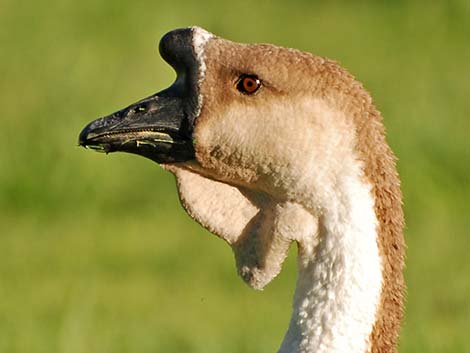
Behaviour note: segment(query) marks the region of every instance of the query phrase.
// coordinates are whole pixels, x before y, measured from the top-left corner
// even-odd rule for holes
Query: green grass
[[[172,177],[145,159],[124,155],[101,156],[75,147],[79,131],[89,121],[166,87],[174,78],[173,72],[158,56],[156,46],[159,37],[172,28],[196,24],[225,37],[244,42],[271,42],[312,52],[338,60],[364,82],[384,116],[390,143],[399,157],[399,169],[402,176],[406,215],[408,303],[399,352],[469,352],[468,329],[470,325],[470,220],[468,208],[470,197],[470,44],[470,4],[466,1],[355,1],[314,2],[310,1],[235,1],[231,3],[176,1],[59,1],[35,2],[0,0],[0,104],[1,110],[0,147],[0,353],[171,352],[275,352],[287,325],[295,277],[295,255],[293,251],[283,272],[263,293],[252,291],[236,277],[232,255],[228,247],[190,220],[179,206]]]

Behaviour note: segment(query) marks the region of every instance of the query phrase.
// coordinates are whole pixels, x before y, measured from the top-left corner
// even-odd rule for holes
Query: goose
[[[120,151],[140,155],[156,162],[175,176],[181,204],[188,214],[205,228],[227,242],[233,250],[238,274],[253,289],[262,289],[279,273],[292,243],[296,243],[298,250],[298,274],[290,322],[278,353],[384,353],[396,352],[404,299],[405,285],[403,276],[404,260],[403,217],[400,183],[396,168],[396,158],[387,144],[381,115],[375,107],[369,94],[355,78],[334,61],[297,50],[266,44],[242,44],[223,39],[197,26],[172,30],[163,36],[159,45],[160,55],[176,70],[176,80],[170,87],[108,116],[92,121],[79,134],[79,145],[106,153]]]

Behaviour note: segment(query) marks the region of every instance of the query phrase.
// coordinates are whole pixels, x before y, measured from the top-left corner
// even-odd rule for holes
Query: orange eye
[[[249,95],[253,94],[260,88],[261,84],[261,82],[259,78],[255,75],[242,75],[239,80],[237,84],[237,89],[241,92]]]

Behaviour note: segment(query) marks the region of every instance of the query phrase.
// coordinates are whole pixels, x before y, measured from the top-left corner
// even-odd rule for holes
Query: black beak
[[[79,145],[88,148],[107,153],[119,151],[141,155],[158,163],[165,163],[180,162],[194,159],[194,150],[191,135],[192,129],[185,113],[184,96],[177,95],[177,90],[170,88],[138,102],[108,116],[92,121],[82,130],[79,136]]]
[[[169,32],[161,39],[159,48],[162,56],[175,70],[177,74],[177,80],[169,88],[129,106],[111,115],[96,120],[87,125],[79,135],[79,145],[106,153],[120,151],[141,155],[159,163],[181,162],[195,159],[195,153],[192,138],[193,127],[200,110],[198,75],[200,65],[193,47],[193,28],[184,28]]]

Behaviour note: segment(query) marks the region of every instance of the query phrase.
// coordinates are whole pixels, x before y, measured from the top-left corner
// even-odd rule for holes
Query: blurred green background
[[[261,293],[251,290],[237,277],[230,248],[190,220],[178,204],[173,178],[148,160],[124,154],[105,156],[76,147],[78,133],[86,123],[166,87],[174,78],[174,73],[160,58],[156,49],[159,38],[170,29],[196,24],[224,37],[240,42],[269,42],[300,49],[337,59],[365,84],[385,118],[389,141],[399,158],[399,168],[403,182],[406,216],[408,303],[400,347],[400,352],[470,352],[468,334],[470,327],[470,217],[468,209],[470,198],[470,1],[245,1],[130,1],[64,0],[48,1],[0,0],[0,353],[182,352],[205,353],[276,352],[287,326],[296,274],[294,249],[281,275]]]

